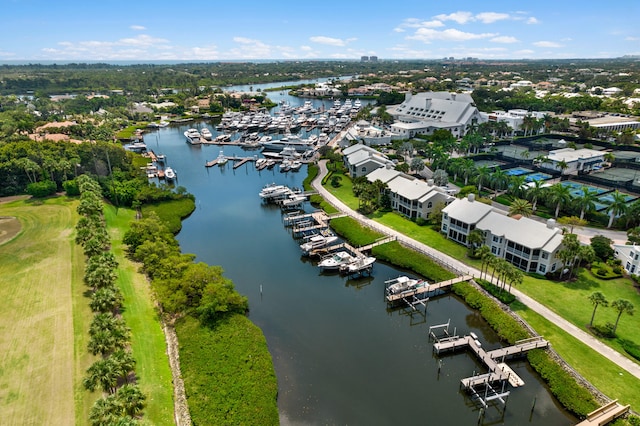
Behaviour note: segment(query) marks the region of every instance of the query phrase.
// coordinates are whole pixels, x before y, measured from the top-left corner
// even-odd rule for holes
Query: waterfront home
[[[543,274],[555,272],[563,263],[557,259],[556,255],[562,244],[563,236],[561,228],[557,227],[554,219],[549,219],[545,224],[529,218],[518,216],[510,217],[488,205],[475,200],[475,194],[469,194],[467,198],[457,199],[443,209],[441,230],[448,238],[469,247],[468,236],[475,229],[481,230],[484,235],[484,245],[490,247],[491,251],[495,256],[506,260],[523,271]]]
[[[370,182],[381,181],[387,185],[386,191],[391,200],[391,205],[392,209],[412,219],[421,218],[427,220],[437,203],[449,204],[456,199],[447,193],[446,189],[433,185],[433,180],[424,181],[396,170],[390,167],[385,167],[374,170],[366,176]]]
[[[344,164],[352,178],[364,176],[377,169],[389,165],[394,168],[395,164],[383,154],[376,150],[363,144],[356,144],[342,150]]]
[[[464,136],[470,125],[483,121],[471,95],[462,93],[438,92],[424,92],[413,95],[411,92],[407,92],[404,102],[399,105],[387,107],[387,112],[396,120],[391,127],[391,132],[399,134],[402,139],[411,138],[419,134],[430,135],[436,130],[448,130],[457,138]]]
[[[363,143],[368,146],[389,145],[393,139],[398,139],[400,136],[389,131],[373,126],[367,120],[360,120],[350,127],[349,127],[345,133],[343,140],[340,143],[341,146],[348,145],[354,141]]]
[[[621,245],[615,244],[613,245],[615,257],[621,260],[623,266],[627,273],[631,274],[640,275],[640,246],[632,245]]]

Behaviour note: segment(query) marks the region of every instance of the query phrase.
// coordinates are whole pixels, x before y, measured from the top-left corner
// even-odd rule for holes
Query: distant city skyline
[[[105,61],[168,61],[313,60],[317,59],[358,60],[363,56],[377,56],[380,60],[407,59],[477,58],[490,60],[539,59],[593,59],[640,55],[640,27],[636,24],[640,11],[640,3],[635,0],[585,3],[543,0],[521,4],[503,1],[482,2],[462,0],[450,6],[446,3],[404,0],[377,4],[329,0],[317,3],[301,2],[270,2],[246,0],[241,3],[192,1],[186,3],[158,1],[58,2],[38,0],[0,0],[0,61]]]

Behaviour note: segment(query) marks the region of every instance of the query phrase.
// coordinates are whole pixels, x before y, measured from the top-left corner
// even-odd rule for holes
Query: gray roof
[[[448,214],[452,218],[454,218],[468,224],[475,224],[488,214],[494,210],[491,206],[478,201],[471,201],[467,198],[453,200],[453,202],[443,209],[443,212]]]
[[[423,92],[415,95],[407,94],[404,102],[392,110],[392,114],[403,120],[416,121],[433,124],[438,123],[465,124],[469,122],[473,116],[479,114],[472,97],[467,94],[444,92]],[[443,124],[438,124],[439,128]]]
[[[523,217],[519,219],[502,214],[495,211],[493,211],[481,219],[476,225],[477,228],[484,230],[489,230],[493,235],[504,236],[507,240],[515,242],[532,249],[541,249],[545,248],[546,251],[553,252],[559,246],[562,241],[562,232],[560,228],[554,227],[550,228],[545,224],[529,218]],[[559,239],[554,237],[559,236]]]
[[[398,176],[404,174],[396,169],[383,167],[375,170],[370,173],[366,175],[367,179],[371,182],[376,182],[374,181],[379,180],[387,184],[390,180],[394,179]]]

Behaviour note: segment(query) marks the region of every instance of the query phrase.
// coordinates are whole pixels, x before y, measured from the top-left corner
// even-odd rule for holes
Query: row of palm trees
[[[523,271],[519,269],[508,261],[493,254],[488,246],[482,245],[475,249],[474,255],[482,260],[481,264],[480,278],[493,283],[496,278],[497,284],[503,291],[508,284],[508,292],[510,292],[512,285],[520,285],[523,281],[524,275]],[[488,277],[489,269],[491,269],[491,275],[490,280]]]
[[[634,305],[629,301],[625,299],[617,299],[611,303],[611,307],[617,312],[616,322],[611,327],[611,332],[614,336],[620,319],[623,314],[633,315],[635,310]],[[595,317],[596,311],[599,306],[605,307],[609,306],[609,302],[601,291],[596,291],[589,296],[589,300],[594,307],[589,325],[589,326],[593,326],[593,322]]]
[[[137,424],[145,404],[146,397],[135,383],[135,360],[130,351],[130,331],[121,315],[123,296],[116,284],[118,263],[110,249],[110,241],[103,218],[102,209],[101,188],[97,182],[84,174],[77,178],[80,195],[80,202],[77,209],[81,217],[76,226],[76,242],[82,246],[87,259],[84,278],[85,284],[90,288],[91,298],[89,305],[94,315],[89,330],[88,351],[99,358],[87,370],[83,385],[90,392],[100,389],[104,396],[96,401],[89,414],[90,425],[96,426],[117,424],[122,425],[130,425]]]

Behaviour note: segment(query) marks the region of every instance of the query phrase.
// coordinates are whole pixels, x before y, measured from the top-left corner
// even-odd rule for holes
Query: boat
[[[349,275],[361,273],[370,270],[375,262],[377,258],[369,256],[364,256],[356,258],[354,261],[343,265],[339,268],[341,272]]]
[[[280,151],[286,147],[290,147],[294,148],[298,152],[305,152],[314,149],[314,144],[307,139],[303,139],[296,135],[288,135],[278,140],[273,140],[265,142],[261,142],[263,149],[267,151]]]
[[[320,234],[316,234],[308,238],[306,242],[300,245],[300,247],[304,255],[308,255],[311,251],[316,249],[323,248],[338,240],[338,236],[331,234],[324,235]]]
[[[230,141],[231,137],[231,135],[227,134],[221,134],[215,137],[214,142],[219,143]]]
[[[301,161],[297,160],[291,160],[293,161],[289,161],[289,167],[290,171],[299,171],[302,166],[303,163]]]
[[[125,147],[124,148],[124,149],[129,151],[136,152],[142,152],[147,150],[147,145],[143,142],[134,142],[123,146]]]
[[[167,167],[165,170],[165,178],[167,181],[171,181],[175,180],[176,176],[176,174],[174,170],[170,167]]]
[[[217,165],[221,166],[225,165],[228,161],[228,158],[224,156],[223,150],[221,150],[217,158]]]
[[[164,163],[166,160],[166,155],[164,154],[156,154],[156,161],[160,163]]]
[[[287,171],[291,170],[291,161],[287,159],[283,159],[281,163],[279,165],[279,171],[284,173],[285,172],[289,172]]]
[[[389,280],[385,281],[386,291],[388,295],[395,294],[399,294],[404,292],[413,290],[418,287],[424,285],[424,281],[419,279],[411,278],[403,275],[396,278]]]
[[[191,128],[184,132],[187,142],[193,145],[196,145],[201,144],[201,136],[200,132],[196,129],[195,128]]]
[[[288,195],[288,197],[281,201],[281,204],[283,208],[292,208],[297,207],[304,203],[307,199],[307,196],[303,194],[296,193],[292,193]]]
[[[267,199],[266,200],[283,196],[291,192],[291,189],[284,185],[279,185],[274,183],[270,184],[264,186],[258,195],[263,199]]]
[[[208,141],[212,140],[213,135],[212,134],[210,130],[207,128],[205,127],[200,130],[200,134],[204,139]]]
[[[167,121],[161,120],[158,126],[158,127],[163,128],[169,126],[170,123]]]
[[[336,270],[340,269],[344,265],[352,262],[357,259],[348,252],[343,250],[332,254],[325,257],[318,263],[318,267],[323,270]]]

